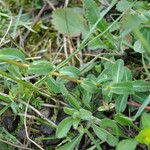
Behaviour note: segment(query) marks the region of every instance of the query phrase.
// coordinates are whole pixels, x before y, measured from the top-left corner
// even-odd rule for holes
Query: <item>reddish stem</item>
[[[142,104],[132,101],[129,101],[128,104],[129,105],[131,106],[140,107]],[[150,106],[146,106],[145,109],[146,110],[150,110]]]

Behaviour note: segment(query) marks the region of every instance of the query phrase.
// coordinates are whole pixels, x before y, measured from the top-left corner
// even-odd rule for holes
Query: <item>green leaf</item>
[[[106,130],[109,129],[114,136],[115,134],[118,138],[121,132],[117,125],[115,121],[107,118],[103,118],[105,119],[101,119],[100,126],[102,128]]]
[[[64,112],[69,115],[73,115],[77,110],[73,109],[74,108],[64,107]]]
[[[137,80],[132,82],[133,88],[134,91],[137,92],[146,92],[150,90],[150,83],[143,80]]]
[[[56,135],[58,138],[62,138],[66,136],[71,127],[73,123],[73,118],[72,117],[68,117],[66,118],[60,122],[56,130]]]
[[[48,61],[38,60],[40,61],[35,61],[31,64],[30,65],[28,69],[28,73],[31,74],[41,75],[45,75],[49,74],[52,69],[53,69],[53,65],[49,62]]]
[[[91,120],[92,118],[92,113],[90,111],[83,109],[81,109],[79,110],[80,114],[80,118],[84,120]]]
[[[6,111],[10,108],[10,104],[8,105],[7,105],[0,109],[0,116]]]
[[[140,41],[138,39],[134,44],[133,49],[134,47],[134,51],[140,53],[144,53],[145,52]]]
[[[0,60],[16,60],[25,61],[25,56],[20,50],[13,48],[2,48],[4,49],[0,49]]]
[[[126,0],[122,0],[118,2],[116,6],[116,9],[121,12],[125,11],[127,8],[128,10],[128,8],[131,4],[132,3]]]
[[[84,31],[86,26],[85,25],[85,21],[82,15],[77,12],[74,8],[59,8],[59,9],[54,10],[52,15],[53,19],[52,22],[55,28],[61,33],[65,34],[69,36],[78,36]]]
[[[48,77],[46,81],[46,83],[48,87],[49,90],[55,93],[60,93],[60,87],[56,80],[53,79],[55,78],[49,77]]]
[[[104,129],[99,127],[94,124],[93,123],[92,128],[93,130],[97,136],[97,137],[103,141],[106,141],[107,139],[107,135]]]
[[[150,128],[150,114],[148,113],[144,113],[141,118],[142,128]]]
[[[94,124],[93,123],[92,128],[93,130],[100,140],[101,138],[102,141],[106,141],[110,146],[114,146],[117,145],[118,141],[118,138],[117,138],[110,133],[104,129],[99,127]]]
[[[77,67],[69,66],[68,66],[61,68],[59,71],[60,75],[65,76],[63,75],[67,75],[67,76],[76,78],[79,77],[80,73],[79,69],[75,68]]]
[[[133,100],[134,100],[140,103],[143,103],[146,98],[148,97],[149,93],[150,92],[142,93],[139,92],[133,95]]]
[[[92,81],[88,80],[83,80],[80,85],[83,89],[90,93],[94,93],[97,92],[98,88],[97,89],[96,83],[95,85]]]
[[[147,27],[143,28],[142,27],[141,32],[143,36],[147,42],[147,43],[150,47],[150,32],[149,28],[145,28]],[[148,25],[150,22],[150,10],[149,13],[149,19],[148,17],[149,22]]]
[[[109,72],[111,72],[111,68],[109,67],[107,68],[105,68],[100,74],[97,78],[97,82],[100,83],[107,82],[105,81],[111,80],[112,76]]]
[[[81,107],[79,102],[78,99],[76,99],[73,95],[69,94],[68,95],[67,97],[66,95],[66,99],[70,104],[70,105],[77,109],[80,109]]]
[[[7,103],[11,103],[12,102],[11,98],[7,95],[3,93],[0,92],[0,100],[1,100]]]
[[[93,1],[89,0],[85,0],[83,1],[85,12],[85,14],[87,19],[91,25],[95,24],[98,19],[99,15],[99,9],[97,5],[94,0]]]
[[[74,108],[78,110],[81,108],[80,103],[76,97],[69,93],[65,86],[63,85],[61,85],[61,89],[60,87],[61,92],[65,97],[66,101]]]
[[[82,100],[85,106],[89,108],[91,108],[90,101],[92,100],[92,96],[93,94],[88,92],[88,91],[85,90],[81,93],[83,93],[82,96],[83,94]]]
[[[141,24],[149,20],[145,17],[141,15],[133,14],[131,14],[129,15],[124,18],[123,17],[123,22],[122,22],[124,30],[121,34],[123,35],[121,36],[124,36],[131,32],[133,30],[140,26]]]
[[[65,144],[57,149],[58,150],[74,150],[75,146],[77,149],[77,145],[80,143],[82,136],[83,135],[80,135],[74,138],[70,141]]]
[[[132,75],[131,70],[126,67],[124,67],[124,73],[122,81],[128,81],[132,80]]]
[[[88,49],[92,50],[103,49],[107,49],[108,47],[102,40],[98,39],[93,40],[94,36],[90,38],[92,41],[93,42],[89,42],[88,45]]]
[[[118,98],[116,100],[115,107],[117,112],[122,112],[126,109],[128,96],[127,94],[123,95],[118,96]]]
[[[133,127],[138,130],[138,127],[135,125],[134,124],[132,119],[128,117],[121,114],[116,114],[114,118],[116,122],[118,122],[120,125],[125,126],[129,126]]]
[[[121,94],[126,94],[133,93],[133,87],[131,83],[132,82],[119,82],[121,83],[112,84],[111,91],[112,93]]]
[[[126,81],[124,82],[115,83],[111,83],[107,85],[105,85],[104,84],[103,89],[106,93],[107,90],[108,93],[123,94],[123,95],[126,94],[132,94],[133,92],[133,87],[131,82]]]
[[[84,0],[84,1],[83,5],[84,3],[85,14],[88,21],[91,25],[91,26],[95,24],[100,17],[100,8],[99,8],[94,0],[90,1],[92,0]],[[106,21],[107,20],[103,19],[98,23],[97,27],[98,27],[100,31],[104,31],[108,26]]]
[[[81,120],[79,119],[81,118],[75,118],[73,121],[73,128],[76,130],[77,129],[79,125]]]
[[[112,72],[112,76],[113,82],[117,83],[121,81],[123,77],[124,73],[124,61],[120,59],[118,60],[117,60],[115,64],[113,66]]]
[[[138,143],[135,139],[125,139],[127,140],[123,140],[119,142],[116,148],[116,150],[135,150]]]
[[[150,95],[149,95],[142,104],[139,108],[137,112],[134,117],[134,120],[141,115],[141,114],[144,110],[146,106],[150,103]]]

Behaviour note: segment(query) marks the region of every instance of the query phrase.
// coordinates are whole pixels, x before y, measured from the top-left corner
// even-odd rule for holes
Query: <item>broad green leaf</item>
[[[65,34],[69,36],[78,36],[84,31],[86,27],[85,24],[86,24],[84,19],[82,15],[81,14],[76,12],[74,8],[59,8],[59,9],[54,10],[52,15],[53,19],[52,22],[55,28],[61,33]]]
[[[35,61],[31,64],[30,65],[28,69],[28,73],[30,74],[43,75],[48,75],[53,68],[53,66],[50,62],[41,60],[39,61]]]
[[[60,87],[56,80],[53,79],[55,78],[49,77],[48,77],[46,81],[46,83],[48,87],[49,90],[55,93],[60,93]]]
[[[134,91],[137,92],[146,92],[150,90],[150,83],[143,80],[137,80],[132,82],[133,88]]]
[[[80,118],[84,120],[91,120],[92,118],[92,113],[90,111],[83,109],[81,109],[79,110],[80,114]]]
[[[96,20],[97,21],[100,14],[99,13],[100,11],[95,1],[94,0],[92,1],[88,0],[84,0],[83,3],[83,4],[85,11],[86,17],[89,22],[91,25],[95,24]]]
[[[23,77],[21,73],[20,68],[14,65],[9,65],[7,68],[7,69],[12,75],[13,76],[18,78],[22,78]]]
[[[102,9],[102,7],[98,7],[96,2],[94,1],[96,0],[84,0],[83,3],[84,5],[85,15],[89,24],[90,24],[91,29],[103,14]],[[91,36],[91,38],[92,42],[89,42],[88,46],[94,45],[93,47],[94,49],[94,46],[98,48],[98,47],[101,48],[105,48],[109,47],[107,46],[108,44],[110,48],[111,47],[113,47],[114,43],[113,37],[111,33],[107,31],[108,32],[105,32],[105,37],[107,38],[107,42],[101,41],[100,41],[98,45],[98,43],[99,39],[94,40],[93,41]],[[106,30],[108,28],[108,24],[105,18],[103,17],[100,22],[96,26],[99,31],[102,32]]]
[[[126,94],[133,93],[133,87],[131,83],[132,82],[121,82],[113,84],[112,83],[111,91],[112,93],[121,94]]]
[[[124,73],[124,61],[120,59],[118,60],[117,60],[115,64],[113,66],[112,72],[112,76],[113,82],[117,83],[121,81],[123,77]]]
[[[124,30],[121,34],[123,35],[121,36],[124,36],[131,32],[133,30],[140,26],[141,24],[149,20],[145,17],[141,15],[133,14],[131,14],[123,18],[123,26]]]
[[[117,138],[110,133],[104,129],[103,128],[96,126],[98,125],[93,124],[92,127],[93,130],[100,140],[101,138],[102,141],[106,141],[110,146],[114,146],[117,145],[118,141],[118,138]]]
[[[79,110],[81,108],[80,103],[76,97],[69,93],[65,86],[63,85],[61,85],[61,89],[60,87],[61,92],[65,97],[66,101],[74,108]]]
[[[116,148],[116,150],[136,150],[136,147],[138,143],[135,139],[125,139],[127,140],[123,140],[119,142]]]
[[[77,129],[79,125],[81,120],[79,119],[81,118],[75,118],[73,121],[73,128],[76,130]]]
[[[104,84],[103,89],[106,93],[107,90],[108,93],[123,94],[123,95],[126,94],[132,94],[133,92],[133,87],[131,82],[126,81],[126,82],[113,83],[109,83],[111,84],[105,85]]]
[[[111,72],[111,68],[109,67],[107,68],[105,68],[100,74],[97,78],[97,82],[100,83],[107,82],[105,81],[111,80],[112,76],[109,72]]]
[[[79,108],[81,107],[79,102],[78,99],[76,99],[73,95],[69,94],[66,96],[66,100],[70,103],[71,106],[77,109],[81,109]]]
[[[137,112],[134,117],[134,120],[138,118],[136,117],[139,117],[144,110],[146,106],[150,103],[150,95],[149,95],[142,104],[139,108]]]
[[[143,47],[145,52],[149,55],[150,55],[150,49],[149,51],[150,43],[150,32],[148,28],[144,27],[142,28],[141,29],[141,30],[138,28],[134,30],[135,37],[141,42],[142,46]],[[147,24],[149,24],[150,22],[149,20]],[[145,15],[140,15],[143,16]]]
[[[88,92],[88,91],[85,90],[82,92],[83,94],[82,100],[85,106],[89,108],[91,108],[90,101],[92,100],[92,96],[93,94]]]
[[[114,118],[116,122],[118,122],[120,125],[125,126],[131,126],[137,128],[134,124],[132,119],[128,117],[121,114],[116,114]]]
[[[66,136],[71,127],[73,123],[73,118],[71,117],[66,117],[68,118],[63,119],[59,124],[56,130],[56,135],[58,138],[62,138]]]
[[[131,4],[132,3],[127,0],[121,0],[117,3],[116,8],[117,10],[121,12],[126,11],[124,10],[128,9]]]
[[[61,68],[59,71],[60,75],[65,76],[63,75],[67,75],[67,76],[76,78],[79,77],[80,73],[79,69],[75,68],[77,67],[69,66],[68,66]]]
[[[143,36],[147,42],[150,47],[150,32],[149,28],[143,28],[142,27],[141,32]],[[150,22],[150,10],[149,12],[149,16],[148,21],[149,19],[148,25]]]
[[[80,135],[74,138],[70,141],[65,144],[57,149],[58,150],[75,150],[73,149],[78,147],[76,146],[80,143],[82,136],[83,135]]]
[[[127,105],[127,103],[128,95],[126,94],[124,95],[119,95],[117,99],[116,100],[115,107],[117,112],[123,112],[125,109]]]
[[[115,121],[107,118],[103,118],[105,119],[101,119],[100,126],[102,128],[106,130],[109,129],[113,135],[116,135],[118,137],[119,136],[121,132]]]
[[[2,48],[4,49],[0,49],[0,61],[3,60],[15,60],[24,61],[25,60],[25,56],[20,50],[13,48]]]
[[[73,109],[74,108],[64,107],[64,112],[69,115],[73,115],[77,110]]]
[[[122,81],[128,81],[132,80],[132,75],[131,70],[126,67],[124,69],[124,73]]]
[[[134,100],[140,103],[143,103],[146,98],[148,97],[149,93],[150,92],[145,92],[143,93],[139,92],[133,95],[133,100]]]
[[[100,8],[99,8],[94,0],[90,1],[92,0],[84,0],[84,4],[85,14],[87,19],[91,25],[94,25],[96,23],[100,16]],[[100,23],[96,26],[98,27],[100,31],[104,31],[107,27],[108,26],[106,20],[104,19],[103,18],[101,22],[100,20]]]
[[[103,141],[106,141],[107,139],[107,134],[104,129],[97,126],[98,125],[93,124],[92,127],[93,130],[97,136],[97,137]]]
[[[90,93],[94,93],[97,92],[98,88],[97,89],[96,83],[95,85],[92,81],[88,80],[83,80],[81,84],[80,85],[83,89]]]
[[[141,118],[142,128],[150,128],[150,113],[144,113]]]

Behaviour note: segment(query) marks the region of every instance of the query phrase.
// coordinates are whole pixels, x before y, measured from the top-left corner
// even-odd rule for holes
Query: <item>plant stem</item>
[[[92,142],[96,145],[97,149],[98,150],[102,150],[102,149],[95,139],[94,138],[92,134],[87,130],[89,129],[85,129],[85,133],[88,135]]]

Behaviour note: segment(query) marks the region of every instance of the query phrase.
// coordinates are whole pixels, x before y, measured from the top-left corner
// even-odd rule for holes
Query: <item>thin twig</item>
[[[12,24],[13,19],[12,18],[11,16],[10,18],[10,22],[6,32],[5,33],[0,42],[0,48],[2,44],[10,29]]]
[[[29,105],[30,99],[29,99],[26,105],[25,112],[24,121],[24,125],[27,139],[32,143],[37,146],[40,150],[45,150],[43,148],[34,141],[29,137],[28,132],[26,120],[27,116],[27,112]]]
[[[53,4],[48,0],[44,0],[44,2],[46,2],[54,11],[55,9],[55,8]]]
[[[45,9],[47,5],[46,3],[45,3],[42,8],[39,12],[38,14],[35,18],[32,24],[31,28],[33,28],[39,20],[41,16],[45,10]],[[25,35],[23,39],[23,44],[30,33],[32,31],[28,30]]]
[[[48,119],[43,115],[35,108],[29,104],[28,105],[29,109],[30,108],[36,113],[43,119],[48,122],[51,126],[51,127],[56,128],[58,126],[50,120]],[[21,103],[27,106],[27,104],[23,101],[19,100]]]
[[[68,58],[67,45],[67,39],[65,35],[64,34],[64,38],[63,39],[64,41],[63,46],[64,44],[64,49],[65,57]]]

